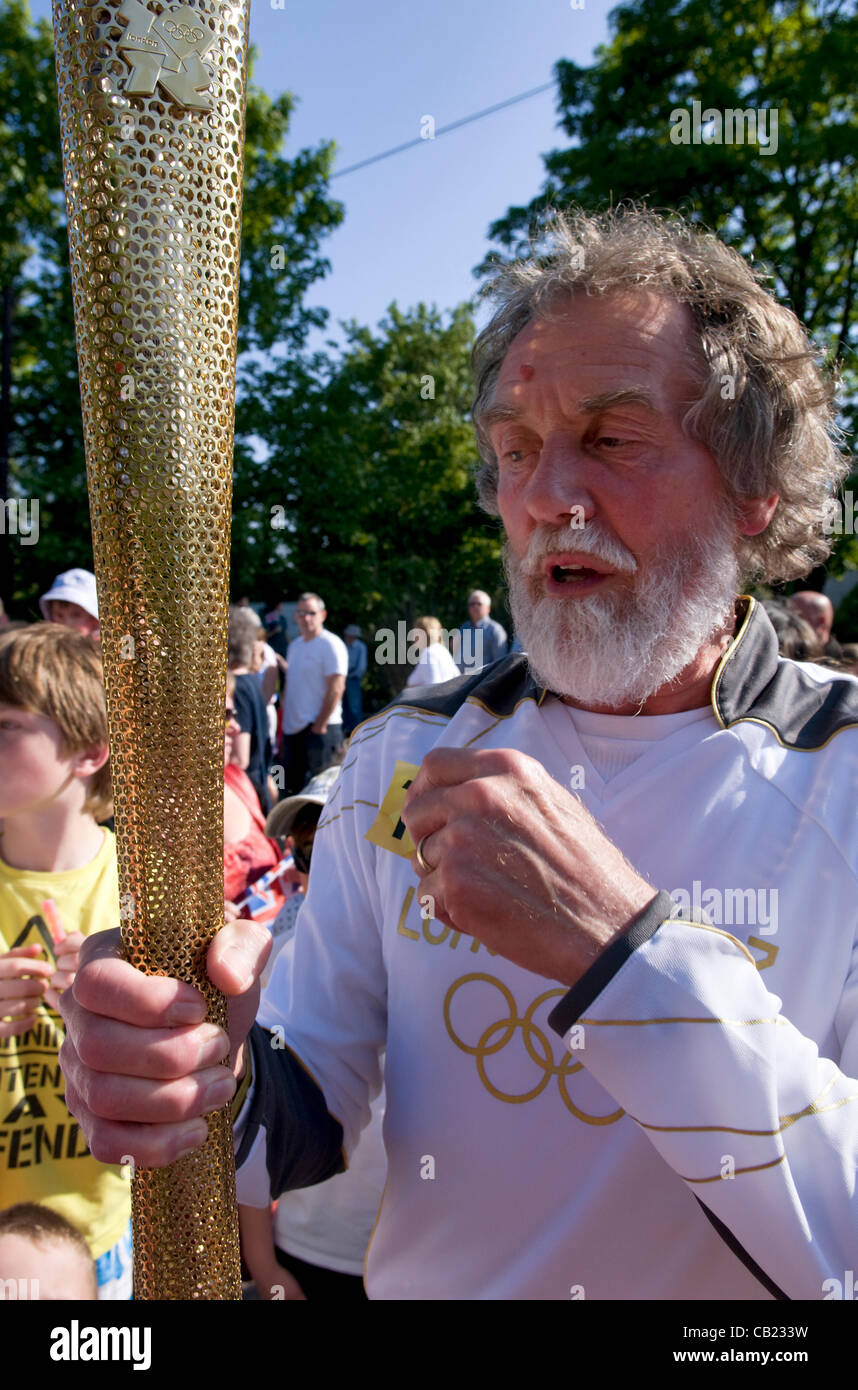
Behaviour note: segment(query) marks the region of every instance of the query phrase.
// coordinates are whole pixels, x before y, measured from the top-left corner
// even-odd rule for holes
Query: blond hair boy
[[[59,1213],[84,1234],[99,1268],[100,1297],[130,1297],[129,1186],[125,1172],[95,1161],[66,1105],[58,1055],[65,1029],[56,1011],[59,993],[71,983],[84,937],[118,921],[119,905],[114,835],[99,822],[111,814],[106,710],[99,650],[90,638],[64,627],[40,623],[0,633],[0,960],[0,1206],[36,1201]]]

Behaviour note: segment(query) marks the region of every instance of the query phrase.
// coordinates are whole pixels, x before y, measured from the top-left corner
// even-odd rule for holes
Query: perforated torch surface
[[[133,0],[88,4],[55,0],[54,22],[76,329],[110,733],[124,948],[128,959],[143,971],[182,978],[204,990],[212,1020],[225,1025],[225,1001],[207,982],[204,957],[211,937],[223,924],[223,744],[238,276],[248,5],[220,3],[147,8]],[[133,1183],[136,1299],[237,1298],[241,1295],[231,1129],[227,1110],[211,1116],[205,1148],[164,1170],[137,1170]]]

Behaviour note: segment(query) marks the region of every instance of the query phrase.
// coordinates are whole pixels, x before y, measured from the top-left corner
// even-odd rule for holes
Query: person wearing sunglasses
[[[324,603],[315,593],[305,593],[299,596],[295,614],[300,628],[300,636],[291,642],[288,649],[288,671],[283,718],[280,760],[284,770],[284,789],[287,796],[297,794],[307,781],[331,763],[333,757],[343,745],[343,699],[349,662],[346,645],[339,637],[325,629],[324,624],[327,615]]]
[[[462,673],[474,672],[506,655],[508,644],[507,632],[500,623],[490,617],[491,601],[488,594],[481,590],[474,590],[468,597],[469,618],[464,622],[459,630],[458,666]]]

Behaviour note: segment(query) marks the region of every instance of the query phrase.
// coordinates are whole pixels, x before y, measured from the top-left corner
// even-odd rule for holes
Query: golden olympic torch
[[[53,16],[77,343],[110,733],[124,949],[127,959],[145,972],[180,977],[205,993],[211,1021],[226,1025],[225,1000],[206,981],[207,944],[223,923],[223,756],[229,549],[248,0],[205,0],[175,5],[135,0],[54,0]],[[132,1170],[136,1299],[238,1299],[241,1293],[231,1127],[228,1109],[209,1116],[209,1139],[202,1149],[164,1170]]]

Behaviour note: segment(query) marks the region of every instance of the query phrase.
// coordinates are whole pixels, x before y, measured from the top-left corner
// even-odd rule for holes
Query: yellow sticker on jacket
[[[376,818],[364,838],[379,847],[408,859],[414,854],[414,846],[401,817],[407,790],[419,770],[419,766],[397,759],[392,779],[385,793]]]

